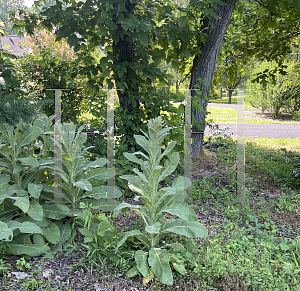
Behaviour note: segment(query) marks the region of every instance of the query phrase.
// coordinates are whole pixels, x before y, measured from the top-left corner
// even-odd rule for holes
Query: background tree
[[[12,11],[16,12],[21,9],[28,11],[28,10],[24,3],[24,0],[15,0],[17,1],[9,0],[0,0],[0,18],[4,21],[6,26],[7,26],[6,34],[9,35],[14,34],[17,32],[12,28],[13,24],[10,20],[9,22],[9,17],[10,11]]]
[[[260,82],[266,82],[266,78],[269,76],[274,79],[274,75],[277,71],[284,74],[285,65],[283,63],[284,58],[291,50],[291,46],[294,45],[293,40],[300,34],[299,30],[300,2],[295,0],[286,0],[242,1],[228,0],[223,2],[228,5],[218,4],[214,11],[220,18],[206,18],[208,25],[213,27],[211,33],[207,30],[208,37],[206,42],[201,48],[201,54],[198,53],[194,58],[193,65],[191,71],[191,78],[190,89],[194,89],[195,85],[200,85],[204,97],[198,102],[204,109],[204,113],[193,109],[196,118],[203,124],[205,119],[207,103],[205,99],[208,95],[210,89],[212,78],[221,44],[233,12],[234,10],[234,17],[231,22],[239,29],[234,31],[234,37],[231,43],[231,50],[237,50],[241,53],[235,57],[240,57],[243,65],[247,64],[253,56],[259,60],[275,61],[279,64],[273,71],[265,71],[258,74],[256,80]],[[203,136],[199,134],[195,134],[192,146],[192,156],[197,156],[200,152],[202,146]],[[193,131],[204,130],[204,125],[200,128],[193,125]]]
[[[138,133],[140,128],[145,130],[146,120],[160,115],[160,111],[168,105],[163,98],[157,99],[151,96],[156,95],[153,83],[156,79],[168,86],[165,74],[158,67],[161,61],[167,58],[167,62],[178,68],[182,60],[182,53],[187,59],[191,54],[187,47],[190,42],[189,36],[195,32],[187,26],[187,12],[174,4],[167,5],[162,1],[158,2],[148,1],[143,2],[126,0],[118,1],[107,0],[100,2],[91,0],[84,2],[71,2],[65,10],[59,1],[56,5],[42,10],[40,15],[22,13],[23,20],[15,20],[16,27],[25,28],[27,33],[32,34],[36,26],[43,26],[51,31],[55,25],[57,40],[67,36],[68,41],[85,65],[79,70],[80,74],[85,74],[89,80],[87,84],[97,92],[103,85],[104,80],[108,77],[109,89],[113,86],[112,79],[118,89],[122,88],[125,90],[117,90],[120,106],[116,111],[117,136],[121,136],[123,145],[135,151],[133,134]],[[94,64],[91,54],[100,45],[105,48],[106,57],[101,58],[100,64]],[[192,12],[192,7],[189,7],[188,16],[196,23],[192,26],[199,26],[198,22],[203,18],[204,13],[198,9],[199,16],[196,20]],[[211,13],[210,5],[204,2],[205,13]],[[173,17],[175,8],[181,10],[177,17]],[[169,47],[170,41],[172,46],[171,51]],[[199,38],[198,43],[204,41]],[[166,47],[170,51],[163,51]]]
[[[93,98],[93,93],[86,89],[87,79],[78,74],[78,70],[81,62],[75,55],[71,48],[63,38],[60,42],[56,42],[54,33],[48,32],[45,30],[36,31],[33,36],[28,38],[28,43],[32,49],[33,53],[25,55],[17,59],[16,63],[17,69],[17,76],[21,81],[22,87],[28,94],[34,103],[40,100],[46,100],[50,101],[46,106],[42,108],[43,112],[50,116],[55,112],[54,103],[55,105],[54,95],[54,91],[48,89],[62,88],[70,90],[62,92],[62,122],[67,122],[71,121],[76,124],[80,123],[78,118],[84,111],[83,102],[89,98]]]
[[[109,77],[109,87],[114,79],[117,88],[125,87],[123,91],[118,91],[120,106],[117,116],[128,117],[121,122],[116,120],[124,143],[130,145],[133,141],[132,135],[144,126],[144,120],[157,116],[163,103],[153,107],[148,96],[153,94],[152,81],[159,79],[167,85],[166,79],[158,67],[163,58],[182,74],[189,65],[189,59],[193,58],[191,73],[190,89],[194,89],[198,85],[201,89],[202,97],[197,104],[193,103],[193,111],[195,118],[193,125],[193,131],[204,130],[207,100],[216,63],[222,42],[236,4],[238,3],[232,22],[240,28],[233,33],[236,40],[232,42],[232,48],[241,52],[245,64],[253,57],[272,60],[279,62],[278,70],[283,72],[282,56],[286,55],[292,39],[299,34],[299,2],[295,0],[282,0],[246,1],[229,0],[223,1],[211,0],[207,1],[191,0],[186,7],[172,2],[162,1],[144,1],[122,0],[118,1],[106,0],[101,2],[89,0],[85,2],[70,2],[69,6],[64,10],[61,2],[42,11],[40,16],[34,15],[24,15],[24,21],[17,23],[17,27],[25,27],[28,34],[36,27],[39,19],[41,25],[51,30],[53,26],[58,27],[56,35],[59,39],[68,36],[68,43],[81,54],[86,64],[90,64],[90,52],[100,45],[106,48],[107,55],[98,66],[87,65],[83,70],[89,79],[89,85],[102,84],[105,78]],[[193,137],[192,155],[197,156],[200,152],[203,136],[196,133]],[[263,81],[266,73],[262,72],[257,78]],[[96,76],[99,71],[102,77],[93,80],[92,75]],[[193,90],[192,95],[194,102],[197,93]],[[148,111],[149,105],[154,110]],[[145,115],[145,111],[152,114]]]

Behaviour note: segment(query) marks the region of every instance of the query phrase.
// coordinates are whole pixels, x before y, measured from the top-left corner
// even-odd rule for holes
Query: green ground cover
[[[226,136],[220,137],[205,138],[204,143],[205,149],[201,157],[201,164],[194,160],[194,169],[201,173],[205,170],[204,176],[196,178],[192,181],[192,193],[193,201],[189,204],[194,210],[200,223],[208,229],[208,238],[187,238],[172,234],[163,238],[164,243],[182,243],[186,250],[177,253],[178,259],[184,262],[186,271],[185,275],[176,272],[172,267],[174,275],[174,284],[170,286],[163,285],[156,279],[149,281],[144,287],[141,283],[143,279],[139,274],[131,279],[124,276],[132,266],[133,252],[141,247],[137,241],[131,239],[122,246],[119,253],[113,255],[115,246],[120,238],[120,234],[132,230],[140,229],[143,221],[139,216],[133,216],[131,212],[123,215],[121,220],[106,216],[118,231],[106,241],[102,236],[98,243],[85,241],[79,231],[74,241],[67,244],[62,251],[58,251],[53,259],[26,258],[12,259],[8,256],[1,256],[0,265],[0,282],[1,290],[83,290],[97,285],[98,290],[112,290],[108,288],[134,288],[138,290],[168,291],[175,290],[290,290],[300,290],[300,244],[298,219],[300,212],[300,180],[293,175],[294,166],[291,162],[300,158],[300,138],[290,139],[245,138],[245,191],[246,205],[239,205],[236,201],[236,178],[235,174],[236,140]],[[55,267],[62,261],[66,262],[69,272],[55,280],[50,280],[44,275],[51,265],[58,276]],[[29,275],[24,279],[12,280],[12,272],[22,271]],[[216,176],[210,177],[205,174],[215,172]],[[172,185],[166,180],[167,186]]]

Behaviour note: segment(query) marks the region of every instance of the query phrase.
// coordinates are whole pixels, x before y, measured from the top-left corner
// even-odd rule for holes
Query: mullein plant
[[[134,153],[123,153],[128,160],[140,165],[142,172],[136,168],[133,169],[136,175],[124,175],[119,177],[128,181],[128,185],[131,190],[137,193],[135,200],[141,199],[145,206],[133,205],[127,203],[123,203],[117,206],[114,211],[114,216],[117,217],[121,210],[124,214],[128,208],[136,212],[142,217],[144,224],[144,230],[133,230],[126,232],[122,239],[117,243],[116,252],[120,248],[129,237],[135,237],[143,243],[148,251],[137,250],[134,255],[135,262],[133,267],[128,271],[127,276],[131,277],[140,273],[144,277],[143,282],[146,283],[156,277],[164,284],[169,285],[173,285],[173,276],[170,263],[175,270],[182,274],[186,273],[183,262],[176,256],[176,252],[180,252],[185,250],[182,244],[178,243],[162,244],[162,236],[172,233],[185,236],[189,238],[203,238],[207,236],[207,231],[205,227],[199,223],[196,215],[193,209],[188,205],[184,201],[186,191],[184,191],[192,185],[190,179],[186,177],[177,177],[174,181],[171,187],[167,187],[159,189],[159,183],[174,172],[179,162],[179,153],[175,152],[171,153],[177,141],[170,142],[162,153],[161,143],[168,134],[169,128],[165,126],[160,116],[148,122],[148,134],[143,132],[144,136],[138,135],[134,135],[136,142],[149,154],[147,155],[141,151]],[[176,219],[165,219],[166,213],[179,217]],[[159,165],[161,161],[166,156],[167,158],[163,166]],[[141,155],[145,160],[137,158],[137,155]]]

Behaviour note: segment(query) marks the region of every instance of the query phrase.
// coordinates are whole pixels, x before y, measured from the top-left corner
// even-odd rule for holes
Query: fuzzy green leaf
[[[117,217],[119,214],[121,210],[122,212],[127,210],[127,208],[134,210],[138,212],[140,212],[140,211],[142,207],[143,206],[138,205],[134,205],[127,203],[122,203],[116,207],[114,211],[114,217]]]
[[[173,285],[173,277],[169,262],[170,261],[170,257],[166,250],[162,249],[155,248],[151,248],[149,252],[149,256],[148,261],[155,276],[159,279],[161,283],[168,285]]]
[[[39,204],[37,200],[32,200],[30,204],[30,205],[29,209],[27,213],[29,216],[35,220],[40,221],[42,221],[43,215],[43,209],[41,205]]]
[[[26,221],[24,222],[20,222],[13,220],[7,222],[8,227],[12,229],[13,231],[18,228],[19,229],[21,233],[29,233],[31,234],[38,233],[42,234],[43,232],[41,228],[34,223]]]
[[[182,262],[181,264],[180,264],[174,261],[172,261],[172,264],[175,270],[181,274],[184,275],[186,275],[186,270]]]
[[[139,271],[136,265],[134,267],[130,268],[126,274],[127,277],[130,278],[135,276],[140,273],[139,272]]]
[[[175,233],[181,235],[183,235],[189,238],[200,237],[202,238],[207,237],[208,234],[206,228],[197,221],[186,221],[181,219],[177,219],[176,221],[169,223],[162,229],[162,233],[169,233],[167,232]]]
[[[148,252],[145,252],[141,250],[139,250],[135,252],[135,260],[137,268],[142,275],[147,279],[152,279],[149,268],[148,263]]]
[[[66,217],[69,213],[69,209],[66,205],[58,204],[45,204],[43,205],[44,213],[44,217],[47,218],[51,219],[60,220]]]
[[[37,184],[29,183],[28,186],[28,191],[32,197],[38,199],[43,188],[43,185],[42,184],[38,184],[37,186]]]
[[[90,180],[84,179],[80,179],[79,181],[75,182],[73,182],[73,185],[81,189],[89,191],[92,191],[92,186],[90,182],[88,181]]]
[[[28,157],[24,158],[21,158],[17,159],[19,160],[23,163],[27,165],[29,165],[33,167],[38,167],[39,165],[38,159],[34,157]]]
[[[188,205],[185,203],[175,202],[168,206],[167,206],[160,210],[161,211],[157,214],[160,215],[164,213],[167,213],[178,216],[184,220],[191,221],[198,221],[197,217],[193,209]]]
[[[179,163],[179,154],[180,153],[176,152],[171,155],[170,159],[165,162],[164,170],[163,171],[159,178],[159,182],[163,180],[166,177],[173,173],[176,169]]]
[[[1,174],[0,177],[0,184],[8,184],[11,178],[9,175],[7,175]]]
[[[117,252],[120,247],[124,244],[128,237],[140,235],[142,235],[142,233],[138,230],[131,230],[133,231],[126,232],[124,236],[121,241],[118,242],[115,252]]]
[[[106,180],[107,170],[106,168],[95,168],[97,169],[92,169],[87,175],[87,179],[105,180]]]
[[[151,233],[158,234],[160,230],[161,226],[162,225],[158,222],[157,222],[153,225],[147,225],[145,228],[145,230],[149,233]]]
[[[13,232],[11,228],[9,228],[7,224],[1,221],[0,222],[0,241],[3,240],[8,241],[12,241],[13,237]]]
[[[95,167],[101,167],[105,165],[107,161],[105,158],[100,158],[96,160],[91,162],[90,161],[86,161],[86,163],[82,169],[84,170],[88,170]]]
[[[29,199],[28,197],[10,197],[15,200],[17,201],[12,205],[14,205],[18,207],[26,214],[29,209],[30,204]]]
[[[71,224],[70,222],[65,222],[67,223],[64,223],[60,230],[60,242],[62,245],[66,243],[70,238],[72,233],[72,229]]]
[[[35,126],[31,126],[31,124],[28,129],[24,132],[19,143],[18,147],[19,149],[24,146],[29,144],[35,140],[43,131],[39,128]]]
[[[60,239],[60,231],[58,227],[55,223],[50,223],[50,225],[44,228],[42,228],[44,237],[50,242],[50,243],[55,244],[59,243]]]

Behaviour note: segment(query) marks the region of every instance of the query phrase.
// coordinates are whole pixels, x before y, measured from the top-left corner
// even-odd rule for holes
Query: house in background
[[[27,42],[27,38],[26,37],[22,37],[15,35],[11,35],[9,36],[1,37],[1,47],[6,50],[18,57],[32,52],[31,48],[30,48],[26,42]]]

